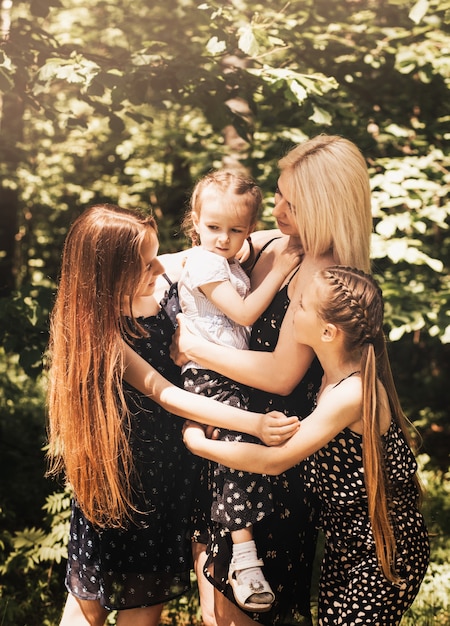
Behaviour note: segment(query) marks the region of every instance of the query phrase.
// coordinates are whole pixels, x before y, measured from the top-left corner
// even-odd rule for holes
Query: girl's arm
[[[302,379],[311,364],[314,354],[311,348],[303,344],[295,343],[293,336],[293,319],[294,307],[292,303],[288,308],[281,327],[277,344],[273,352],[265,352],[246,350],[240,350],[215,344],[194,335],[187,329],[182,315],[178,316],[179,328],[176,332],[170,351],[172,359],[180,366],[190,360],[200,363],[203,367],[213,370],[242,384],[280,395],[288,395]]]
[[[346,427],[359,424],[361,411],[362,389],[360,378],[353,377],[327,393],[313,413],[302,421],[299,431],[290,439],[281,445],[269,448],[262,445],[239,442],[230,442],[206,439],[203,429],[188,422],[184,429],[184,441],[189,450],[197,455],[238,470],[263,474],[278,475],[306,458],[324,446]]]
[[[266,309],[290,272],[297,267],[301,259],[301,251],[297,246],[286,249],[276,257],[274,266],[261,283],[244,298],[236,291],[230,281],[221,281],[209,283],[199,286],[205,297],[229,318],[235,322],[244,326],[252,325]]]
[[[278,444],[298,430],[299,426],[298,419],[294,416],[289,418],[280,413],[274,413],[265,415],[239,409],[200,395],[185,391],[172,384],[160,374],[146,361],[135,352],[130,346],[123,342],[125,363],[124,379],[143,394],[150,397],[168,411],[182,417],[208,425],[225,428],[254,435],[268,445]]]

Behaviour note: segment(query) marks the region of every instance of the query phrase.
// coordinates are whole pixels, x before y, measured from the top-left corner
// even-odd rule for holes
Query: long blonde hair
[[[381,414],[382,410],[390,410],[392,418],[400,427],[407,442],[411,443],[408,428],[409,423],[402,410],[393,379],[383,331],[383,300],[381,290],[371,276],[357,269],[339,266],[331,266],[316,274],[322,299],[316,310],[320,318],[337,326],[344,334],[344,346],[349,353],[360,352],[360,372],[363,390],[362,420],[363,424],[363,460],[365,483],[368,499],[368,507],[378,560],[386,578],[395,583],[399,582],[399,577],[395,569],[396,543],[389,515],[389,486],[385,466],[380,428]],[[389,403],[389,409],[380,401],[379,390],[380,382],[386,391]],[[419,501],[421,490],[417,474],[414,477]]]
[[[58,291],[50,322],[48,407],[49,475],[63,471],[79,505],[88,519],[99,526],[122,527],[133,509],[130,484],[133,468],[128,439],[128,414],[122,386],[124,366],[120,343],[125,331],[131,331],[120,311],[125,298],[129,297],[131,306],[142,275],[141,246],[148,234],[157,232],[154,218],[108,204],[88,208],[71,226],[64,245]],[[140,330],[134,319],[131,326]]]
[[[365,271],[370,271],[370,241],[372,229],[372,219],[370,185],[366,163],[358,148],[351,142],[339,136],[319,135],[293,148],[278,163],[281,173],[287,172],[290,176],[286,178],[288,196],[294,208],[299,235],[305,252],[317,256],[322,255],[332,250],[335,263],[357,267]]]

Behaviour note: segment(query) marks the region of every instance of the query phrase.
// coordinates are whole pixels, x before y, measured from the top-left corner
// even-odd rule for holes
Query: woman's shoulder
[[[254,231],[246,241],[238,254],[236,258],[239,260],[242,266],[248,274],[252,273],[255,265],[259,259],[263,251],[267,248],[274,249],[277,244],[285,238],[288,239],[277,228],[268,230]]]
[[[158,256],[158,260],[162,263],[164,269],[164,273],[157,277],[155,288],[155,297],[159,303],[169,288],[171,284],[178,282],[187,257],[191,252],[193,248],[176,252],[163,254]]]
[[[194,248],[189,249],[176,252],[163,254],[158,256],[158,259],[164,267],[164,274],[158,278],[163,282],[164,280],[167,286],[167,278],[168,276],[170,283],[177,282],[184,266],[186,260]]]
[[[276,229],[270,229],[268,230],[262,230],[254,231],[250,236],[253,249],[256,254],[261,251],[264,247],[268,245],[273,241],[284,237],[280,230]]]

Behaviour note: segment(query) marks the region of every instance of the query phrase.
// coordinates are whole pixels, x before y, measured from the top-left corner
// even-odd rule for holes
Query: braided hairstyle
[[[316,311],[320,318],[337,326],[344,333],[344,347],[350,352],[360,352],[360,372],[363,388],[362,418],[363,426],[363,462],[365,482],[368,499],[368,509],[379,563],[386,578],[394,583],[398,583],[400,579],[395,569],[396,544],[389,514],[389,486],[384,464],[382,440],[380,430],[381,416],[388,408],[381,400],[379,393],[381,384],[386,391],[392,417],[399,425],[408,443],[410,443],[408,428],[409,422],[402,411],[392,375],[383,332],[383,299],[381,290],[371,275],[354,268],[339,266],[331,266],[318,273],[318,281],[324,283],[323,297]],[[420,497],[421,490],[417,476],[413,477]]]

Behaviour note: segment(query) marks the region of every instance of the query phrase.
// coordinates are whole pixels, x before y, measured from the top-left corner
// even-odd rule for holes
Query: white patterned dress
[[[250,280],[238,261],[227,259],[198,246],[192,249],[185,262],[178,284],[180,306],[186,318],[186,323],[192,332],[214,343],[241,349],[249,348],[250,328],[236,323],[226,315],[202,293],[200,286],[217,282],[229,282],[243,299],[250,292]],[[273,511],[271,490],[269,477],[253,473],[237,471],[220,464],[202,461],[202,468],[197,497],[203,503],[196,508],[204,509],[202,513],[208,526],[210,518],[232,532],[258,523]],[[188,362],[182,369],[183,386],[185,390],[212,398],[220,402],[243,409],[248,408],[248,388],[193,362]],[[261,443],[257,438],[246,434],[220,428],[219,440]]]

